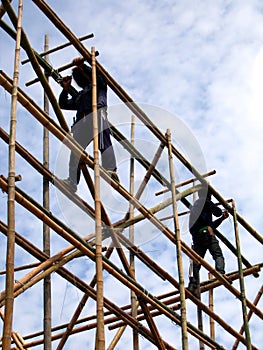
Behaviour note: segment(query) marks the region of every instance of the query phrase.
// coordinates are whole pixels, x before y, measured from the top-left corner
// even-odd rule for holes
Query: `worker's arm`
[[[66,78],[65,76],[61,82],[61,85],[63,89],[59,97],[59,104],[62,109],[69,110],[76,110],[77,108],[75,101],[75,97],[71,97],[69,93],[69,90],[71,86],[72,77],[71,76],[67,76]]]

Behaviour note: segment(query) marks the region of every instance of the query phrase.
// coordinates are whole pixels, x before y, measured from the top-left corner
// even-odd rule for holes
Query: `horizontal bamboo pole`
[[[67,47],[72,45],[71,42],[67,42],[67,43],[60,45],[54,48],[48,50],[38,54],[41,56],[42,57],[51,53],[53,53]],[[78,38],[79,41],[82,41],[93,38],[94,36],[94,34],[92,33]],[[31,61],[28,59],[24,60],[20,63],[23,65]]]
[[[178,188],[194,182],[199,179],[195,178],[192,178],[190,179],[189,179],[175,185],[175,188]],[[168,192],[171,190],[168,188],[161,190],[155,193],[156,197],[157,196],[164,193]],[[217,172],[214,170],[211,171],[204,174],[201,175],[204,177],[204,178],[215,174]]]

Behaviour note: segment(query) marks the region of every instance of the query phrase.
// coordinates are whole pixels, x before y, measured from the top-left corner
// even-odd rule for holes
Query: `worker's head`
[[[72,75],[77,85],[84,89],[92,80],[92,72],[91,68],[85,65],[82,69],[82,67],[74,67],[72,70]]]

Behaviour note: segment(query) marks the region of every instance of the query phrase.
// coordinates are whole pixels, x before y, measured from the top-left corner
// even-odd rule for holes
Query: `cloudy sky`
[[[220,0],[208,1],[181,0],[146,1],[94,0],[62,1],[46,1],[77,37],[94,32],[94,38],[84,43],[88,49],[94,46],[100,53],[98,60],[131,97],[149,113],[152,121],[164,132],[170,128],[173,141],[193,164],[200,165],[199,170],[217,170],[209,182],[226,198],[234,198],[239,212],[258,232],[262,232],[263,222],[261,200],[263,193],[262,179],[263,149],[262,137],[263,125],[261,118],[263,111],[263,7],[260,0],[241,1]],[[48,34],[50,48],[67,42],[62,35],[31,1],[24,1],[23,27],[33,48],[38,52],[43,52],[44,36]],[[145,237],[138,241],[144,251],[173,275],[177,276],[177,271],[174,247],[170,247],[166,239],[160,238],[152,226],[142,223],[137,232],[145,232]],[[42,129],[37,121],[25,110],[18,105],[17,140],[41,161],[42,158]],[[59,300],[54,307],[54,325],[67,322],[82,295],[66,282],[59,280],[60,284],[54,292],[53,300]],[[15,330],[24,335],[41,329],[41,303],[39,299],[40,287],[35,287],[20,299],[34,303],[35,312],[27,316],[27,324],[20,318],[25,311],[20,303],[16,302]],[[78,223],[73,220],[71,204],[52,187],[52,211],[82,235],[87,234],[87,222],[78,217]],[[16,230],[41,248],[42,244],[42,225],[23,209],[17,206]],[[42,203],[41,177],[29,168],[26,162],[18,157],[16,161],[17,173],[22,173],[23,181],[18,186]],[[232,302],[237,302],[230,293],[220,289],[221,293],[216,292],[216,311],[223,310],[221,316],[238,331],[242,323],[240,310],[231,308]],[[129,122],[130,114],[113,92],[109,91],[109,120],[129,137]],[[15,43],[1,28],[0,35],[0,70],[13,77]],[[136,119],[137,129],[136,147],[151,161],[159,143]],[[43,93],[39,83],[26,88],[25,83],[36,77],[28,64],[20,66],[19,86],[42,107]],[[240,227],[241,242],[243,254],[253,265],[262,261],[262,246]],[[126,202],[114,192],[106,192],[104,200],[113,220],[121,219],[128,208]],[[60,177],[61,163],[67,169],[67,161],[58,142],[51,135],[51,169]],[[121,146],[114,142],[121,182],[127,189],[129,158]],[[157,289],[155,278],[138,264],[138,281],[147,281],[146,285],[153,294],[159,294],[172,288],[160,282]],[[0,113],[1,127],[9,132],[10,96],[1,86],[0,93]],[[127,290],[115,291],[116,280],[106,275],[107,296],[122,305],[129,303]],[[73,47],[50,55],[51,64],[56,68],[66,64],[79,55]],[[263,342],[262,320],[253,315],[251,322],[252,341],[259,349]],[[91,264],[83,258],[80,263],[68,266],[88,282],[94,271]],[[261,278],[247,277],[246,292],[249,299],[253,300],[262,284]],[[7,174],[7,145],[0,141],[0,174]],[[234,339],[218,327],[217,341],[227,349],[233,345]],[[227,263],[227,272],[237,270],[237,263],[226,247],[221,244]],[[165,334],[166,340],[180,350],[180,342],[173,343],[175,334],[181,335],[176,326],[171,325]],[[154,205],[153,191],[160,188],[153,182],[143,198],[143,203],[150,207]],[[222,231],[234,245],[233,220],[227,220],[222,227]],[[16,264],[20,265],[32,262],[32,258],[18,248]],[[73,338],[84,348],[93,348],[93,336]],[[66,246],[65,242],[52,234],[52,254]],[[1,192],[0,217],[6,223],[7,196]],[[165,177],[169,178],[168,161],[164,153],[159,165]],[[177,182],[191,177],[176,163]],[[1,269],[5,269],[5,254],[6,240],[1,235]],[[190,246],[191,240],[186,228],[186,219],[182,219],[182,237]],[[120,343],[119,349],[130,345],[130,334],[128,330]],[[189,321],[196,325],[195,308],[189,303]],[[78,193],[86,200],[90,200],[81,183]],[[154,349],[141,337],[142,350]],[[136,184],[144,175],[143,169],[138,166]],[[57,96],[61,88],[51,80],[51,86]],[[64,113],[70,126],[73,113]],[[185,276],[187,284],[187,258],[185,258]],[[21,50],[21,60],[26,58],[25,52]],[[190,338],[190,344],[196,346],[196,340]],[[202,271],[201,278],[206,279],[206,271]],[[159,321],[162,332],[166,324]],[[12,2],[17,13],[17,0]],[[3,20],[9,23],[8,16],[4,15]],[[207,255],[207,261],[213,265],[211,258]],[[4,289],[4,275],[0,284]],[[233,286],[238,289],[239,285],[237,280]],[[84,316],[92,314],[87,309]],[[55,118],[51,107],[50,115]],[[148,235],[153,235],[154,239],[149,239]],[[67,349],[72,349],[70,341]],[[107,339],[113,338],[111,332]],[[54,275],[54,284],[58,281]]]

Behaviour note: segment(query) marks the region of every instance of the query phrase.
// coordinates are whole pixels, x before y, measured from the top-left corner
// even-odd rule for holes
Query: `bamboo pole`
[[[19,76],[20,49],[22,25],[23,1],[19,0],[18,7],[17,35],[16,40],[14,66],[14,73],[11,104],[10,125],[9,155],[8,176],[8,230],[7,241],[6,264],[6,276],[5,283],[6,287],[5,304],[5,308],[2,343],[3,350],[10,350],[13,318],[14,304],[13,290],[14,278],[15,241],[15,170],[15,151],[16,129],[17,96],[17,91]],[[6,0],[2,3],[6,9]]]
[[[0,20],[6,12],[5,7],[2,5],[0,5]],[[10,4],[12,1],[13,0],[9,0]]]
[[[116,346],[124,332],[127,326],[125,325],[118,329],[118,330],[111,342],[107,349],[108,350],[114,350]]]
[[[44,318],[43,322],[44,330],[44,350],[51,350],[51,312],[51,276],[44,277],[43,286],[43,292],[44,314]],[[43,126],[43,165],[49,170],[49,133],[47,129]],[[43,180],[43,206],[46,210],[50,210],[50,203],[49,180],[44,175]],[[50,230],[49,226],[43,223],[43,249],[44,253],[50,256]],[[44,111],[49,115],[49,104],[48,97],[44,91]],[[49,39],[48,35],[45,35],[44,44],[44,51],[47,52],[49,47]],[[49,58],[47,53],[44,57],[48,62]]]
[[[241,295],[242,310],[244,326],[246,339],[247,343],[246,344],[247,350],[251,350],[251,342],[249,326],[247,314],[247,308],[246,297],[244,279],[242,266],[241,253],[241,248],[240,243],[238,226],[237,222],[236,209],[235,201],[233,199],[232,202],[233,215],[234,223],[234,228],[236,244],[238,256],[239,279],[239,280]]]
[[[68,43],[63,44],[51,49],[47,48],[48,49],[44,49],[44,52],[38,54],[42,57],[50,54],[72,45],[72,43],[70,42],[66,42]],[[78,38],[79,41],[82,41],[93,38],[94,36],[94,34],[92,33]],[[26,63],[30,62],[29,58],[21,62],[22,65]]]
[[[253,300],[254,305],[257,305],[263,293],[263,285],[262,285],[254,301]],[[236,350],[238,347],[239,343],[239,339],[236,339],[236,340],[232,348],[232,350]],[[249,321],[253,314],[254,313],[250,310],[248,314],[248,321]],[[239,333],[242,334],[243,334],[243,333],[245,329],[244,324],[243,324],[241,328]]]
[[[193,178],[189,179],[175,185],[175,188],[178,188],[184,186],[188,184],[193,183],[198,179],[196,178]],[[170,188],[166,188],[166,189],[161,190],[155,193],[156,197],[157,196],[159,195],[170,191]],[[217,172],[214,170],[211,171],[203,174],[202,175],[204,178],[215,174]]]
[[[210,335],[211,339],[215,340],[215,322],[212,316],[209,317],[210,325]],[[214,302],[213,293],[213,289],[210,289],[209,292],[209,308],[213,313],[214,307]],[[211,273],[209,271],[208,275],[208,279],[211,279],[212,277]],[[212,350],[217,350],[214,348],[212,348]]]
[[[169,162],[169,166],[171,182],[171,187],[173,202],[174,225],[175,233],[176,247],[177,263],[179,279],[180,302],[181,304],[181,320],[182,342],[182,349],[187,350],[188,348],[187,322],[186,311],[185,293],[184,282],[184,277],[182,256],[181,245],[180,230],[178,217],[177,212],[178,212],[177,207],[175,187],[175,180],[173,159],[171,145],[171,134],[169,128],[167,131],[167,142]]]
[[[135,162],[134,157],[131,156],[130,161],[130,191],[131,195],[134,195],[134,178]],[[131,313],[132,317],[137,318],[137,310],[138,304],[136,300],[136,295],[132,290],[131,293]],[[137,330],[133,330],[133,349],[135,350],[139,350],[139,341],[138,332]],[[131,120],[131,143],[134,147],[135,120],[135,119],[134,115],[132,115]],[[130,250],[130,267],[134,276],[135,276],[135,255]],[[134,225],[129,226],[129,239],[132,245],[134,245]],[[134,216],[134,206],[130,203],[129,210],[129,217],[132,219]]]
[[[92,101],[93,123],[93,136],[94,140],[93,144],[94,150],[94,172],[95,194],[95,215],[96,237],[96,269],[97,291],[97,319],[96,342],[96,349],[101,350],[105,349],[104,319],[103,302],[103,274],[102,251],[102,240],[101,217],[100,188],[100,177],[98,141],[98,124],[97,101],[97,93],[96,72],[95,49],[96,48],[92,47]]]

